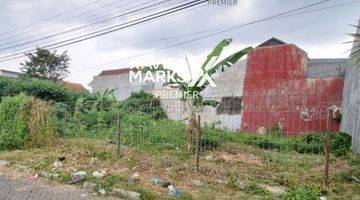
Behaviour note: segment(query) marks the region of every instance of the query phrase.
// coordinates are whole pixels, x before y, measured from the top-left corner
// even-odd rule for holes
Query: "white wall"
[[[143,83],[138,81],[132,81],[130,84],[129,79],[129,75],[128,73],[124,73],[122,74],[113,75],[101,76],[96,76],[92,79],[94,80],[89,84],[92,88],[94,93],[95,92],[103,92],[107,89],[115,89],[115,95],[117,99],[117,100],[122,101],[124,100],[131,95],[131,92],[136,92],[142,90],[143,90],[150,93],[153,91],[154,87],[158,87],[159,86],[151,82],[147,83]]]
[[[226,70],[213,79],[217,87],[211,87],[210,85],[202,92],[202,96],[206,99],[211,100],[221,101],[221,97],[231,96],[236,97],[242,97],[243,86],[245,74],[246,61],[242,61],[237,63],[230,68],[224,69]],[[224,114],[217,114],[216,108],[209,106],[203,106],[197,109],[196,114],[201,116],[202,121],[202,125],[206,124],[211,125],[216,123],[218,128],[231,130],[236,131],[241,129],[241,125],[242,113],[234,115]],[[159,88],[153,91],[154,95],[159,97],[161,101],[161,104],[165,111],[169,119],[178,120],[184,120],[187,116],[188,112],[185,102],[178,98],[173,98],[165,94],[170,94],[170,92],[180,92],[179,89],[164,87],[163,88]]]

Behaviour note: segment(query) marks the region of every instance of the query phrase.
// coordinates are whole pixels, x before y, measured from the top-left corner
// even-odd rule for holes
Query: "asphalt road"
[[[12,179],[2,175],[0,175],[0,200],[71,200],[94,199],[105,199],[107,198],[93,197],[91,196],[83,190],[79,190],[73,187],[66,186],[58,184],[52,184],[48,185],[24,179]]]

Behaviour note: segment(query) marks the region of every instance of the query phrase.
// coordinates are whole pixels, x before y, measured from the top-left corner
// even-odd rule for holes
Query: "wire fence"
[[[330,153],[325,144],[331,142],[326,139],[325,134],[338,131],[341,117],[339,113],[340,102],[338,97],[333,95],[328,98],[324,96],[313,96],[308,94],[302,95],[295,95],[246,95],[242,97],[220,97],[210,99],[219,101],[221,104],[196,106],[180,99],[165,99],[135,100],[122,102],[117,109],[89,111],[76,115],[77,111],[64,110],[62,117],[64,133],[65,137],[80,136],[107,140],[111,144],[117,145],[117,153],[121,153],[123,148],[135,148],[161,154],[165,151],[170,151],[182,155],[193,155],[195,159],[195,168],[199,171],[199,155],[205,155],[209,152],[215,151],[230,143],[239,143],[262,149],[265,151],[290,152],[315,155],[324,158],[324,153]]]

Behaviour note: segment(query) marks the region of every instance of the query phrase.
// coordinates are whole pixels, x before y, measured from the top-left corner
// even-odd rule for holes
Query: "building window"
[[[226,114],[233,115],[240,114],[242,110],[242,97],[222,97],[221,100],[222,105],[218,106],[217,109],[217,114]]]

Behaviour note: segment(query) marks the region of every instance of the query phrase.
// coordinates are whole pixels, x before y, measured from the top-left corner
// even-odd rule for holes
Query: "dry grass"
[[[156,177],[164,181],[170,181],[184,192],[191,195],[195,199],[275,199],[276,197],[262,189],[260,185],[268,185],[281,186],[289,190],[310,185],[321,185],[322,179],[323,157],[316,155],[308,155],[293,153],[283,153],[251,147],[246,145],[230,143],[222,145],[221,149],[214,151],[208,151],[201,156],[201,171],[197,173],[193,171],[194,159],[192,155],[180,156],[187,153],[170,151],[152,154],[137,149],[123,148],[121,157],[116,155],[116,146],[100,141],[88,139],[69,139],[61,141],[54,146],[20,151],[0,152],[0,158],[12,162],[11,167],[15,167],[19,164],[28,166],[33,170],[38,172],[43,171],[60,173],[62,177],[61,181],[65,182],[71,173],[78,170],[84,170],[91,174],[94,170],[108,169],[108,177],[114,178],[109,187],[119,187],[136,190],[141,188],[150,194],[149,199],[169,198],[168,190],[151,184],[151,178]],[[355,196],[360,196],[360,184],[348,177],[353,173],[360,173],[360,169],[350,165],[348,160],[343,158],[333,158],[331,165],[331,186],[325,190],[327,196],[334,199],[349,199]],[[65,156],[64,167],[57,169],[53,169],[52,163],[60,156]],[[137,172],[140,176],[140,182],[132,185],[127,184],[126,180]],[[88,180],[104,185],[110,178],[106,179],[101,182],[97,181],[89,176]],[[190,180],[198,180],[202,181],[202,186],[194,186]],[[209,162],[205,160],[205,155],[212,155],[215,159]],[[355,172],[350,171],[355,169]]]

